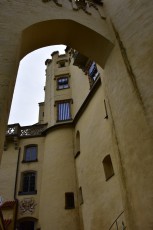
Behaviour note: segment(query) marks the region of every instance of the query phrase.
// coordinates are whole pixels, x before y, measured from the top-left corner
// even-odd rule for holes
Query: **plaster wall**
[[[123,187],[124,206],[128,214],[129,229],[148,229],[152,228],[153,224],[151,217],[153,203],[151,198],[153,188],[151,183],[153,175],[152,165],[153,163],[151,153],[153,151],[152,140],[152,129],[153,123],[152,118],[152,102],[153,98],[152,91],[152,86],[153,82],[152,77],[152,64],[151,66],[153,44],[152,43],[152,11],[153,5],[151,1],[146,1],[144,5],[142,1],[121,1],[116,1],[114,5],[112,5],[111,1],[107,1],[105,8],[110,17],[110,21],[114,26],[114,33],[116,37],[115,47],[109,58],[104,71],[105,88],[110,106],[110,111],[112,119],[112,126],[115,132],[116,146],[120,163],[120,171],[122,176],[121,183]]]
[[[2,161],[0,165],[0,194],[2,197],[4,202],[8,200],[13,200],[14,198],[14,191],[16,172],[16,168],[18,156],[18,150],[15,150],[14,145],[14,143],[9,143],[7,146],[7,150],[3,152]]]
[[[47,230],[49,225],[53,228],[58,229],[75,229],[73,230],[79,229],[79,221],[77,199],[76,184],[75,173],[75,169],[73,153],[73,147],[72,128],[66,127],[65,128],[61,128],[52,131],[46,135],[45,142],[45,150],[43,168],[43,174],[41,187],[40,206],[40,211],[39,215],[42,229]],[[75,209],[65,209],[65,192],[73,192],[75,201]]]
[[[130,79],[135,81],[135,89],[138,88],[139,94],[140,99],[141,98],[142,102],[141,102],[147,119],[152,133],[153,127],[153,123],[152,119],[153,107],[152,103],[153,95],[153,91],[148,89],[153,87],[153,81],[152,77],[153,73],[152,65],[153,43],[153,22],[152,24],[153,17],[152,13],[153,9],[153,4],[150,0],[145,1],[145,5],[142,0],[138,0],[134,1],[126,0],[122,1],[122,5],[120,0],[116,0],[114,5],[110,0],[106,2],[105,7],[106,12],[109,14],[110,20],[114,25],[120,36],[120,38],[124,45],[134,76],[132,76],[136,79]],[[132,78],[130,75],[129,78]]]
[[[72,64],[73,62],[73,60],[70,66],[70,71],[72,76],[71,77],[71,83],[72,93],[73,105],[72,110],[73,116],[74,118],[76,114],[80,108],[82,104],[87,96],[89,92],[89,87],[90,89],[89,83],[88,76],[84,74],[84,72],[80,69]]]
[[[82,186],[83,198],[83,204],[81,204],[80,208],[82,212],[83,221],[84,225],[84,229],[109,229],[112,224],[122,211],[124,211],[120,189],[119,178],[118,163],[116,157],[114,153],[112,139],[112,134],[109,117],[105,120],[106,113],[103,101],[105,99],[103,88],[102,84],[92,99],[92,100],[86,109],[83,115],[78,122],[75,129],[74,139],[77,131],[81,132],[80,133],[80,155],[75,159],[77,175],[78,179],[78,188]],[[106,181],[106,179],[102,162],[105,156],[109,154],[111,157],[114,170],[114,175],[110,179]],[[125,222],[123,214],[120,220]]]

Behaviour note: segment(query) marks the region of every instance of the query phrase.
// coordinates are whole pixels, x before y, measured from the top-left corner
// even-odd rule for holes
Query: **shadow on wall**
[[[60,44],[64,44],[73,48],[77,50],[81,53],[93,60],[95,60],[103,69],[108,56],[113,48],[113,44],[105,37],[89,28],[74,21],[70,20],[50,20],[48,21],[40,22],[33,25],[25,29],[22,33],[22,37],[20,53],[20,59],[21,59],[30,52],[43,47],[47,46]]]

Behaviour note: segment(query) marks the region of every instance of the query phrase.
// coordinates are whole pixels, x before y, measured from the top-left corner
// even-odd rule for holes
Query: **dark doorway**
[[[18,230],[34,230],[34,222],[32,221],[23,221],[25,222],[21,222],[19,225],[19,226]]]

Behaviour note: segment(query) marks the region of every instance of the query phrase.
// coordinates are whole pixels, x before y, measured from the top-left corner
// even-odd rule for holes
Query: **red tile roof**
[[[0,210],[0,217],[3,228],[5,230],[5,226],[3,217],[1,209]]]
[[[3,203],[1,207],[1,209],[6,208],[13,208],[15,204],[15,201],[7,201]]]
[[[4,219],[4,224],[6,228],[9,226],[12,221],[12,219]]]

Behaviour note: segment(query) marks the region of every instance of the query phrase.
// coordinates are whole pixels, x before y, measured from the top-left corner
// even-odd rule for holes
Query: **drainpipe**
[[[16,229],[17,216],[18,208],[18,199],[16,197],[17,186],[18,178],[19,165],[20,161],[20,156],[21,148],[19,148],[18,152],[18,156],[16,170],[15,184],[14,189],[14,199],[16,202],[15,218],[14,223],[14,230]]]

